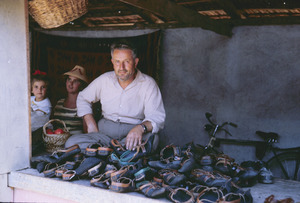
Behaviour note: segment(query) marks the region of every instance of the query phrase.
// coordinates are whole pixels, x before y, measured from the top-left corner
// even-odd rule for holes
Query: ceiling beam
[[[131,5],[154,13],[159,16],[169,19],[175,20],[183,24],[189,25],[192,27],[200,27],[204,29],[210,30],[222,35],[231,36],[232,34],[232,26],[226,23],[222,23],[200,14],[196,11],[179,5],[169,0],[118,0],[121,2],[126,3]]]
[[[243,15],[242,14],[230,0],[213,0],[222,8],[223,8],[224,11],[233,19],[245,19],[245,16]]]

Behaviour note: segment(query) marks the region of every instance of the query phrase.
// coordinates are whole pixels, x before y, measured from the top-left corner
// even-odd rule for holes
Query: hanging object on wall
[[[78,18],[87,13],[88,9],[87,10],[88,0],[29,0],[28,5],[29,3],[29,13],[33,18],[41,27],[46,29],[55,28],[70,22]]]

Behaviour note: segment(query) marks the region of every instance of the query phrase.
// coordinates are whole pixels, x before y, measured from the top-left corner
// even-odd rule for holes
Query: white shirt
[[[47,114],[50,115],[52,106],[50,101],[49,98],[45,98],[44,100],[40,101],[35,101],[35,96],[31,96],[31,107],[33,111],[37,111],[38,109],[41,110]]]
[[[145,121],[150,121],[153,127],[152,133],[156,133],[163,128],[165,120],[165,111],[162,99],[161,93],[154,79],[147,75],[142,73],[138,70],[136,77],[125,89],[121,87],[115,74],[114,71],[108,72],[101,75],[92,82],[89,86],[78,94],[77,101],[78,116],[83,116],[87,114],[92,114],[92,108],[91,104],[100,101],[104,118],[111,120],[115,122],[120,122],[132,124],[139,124]]]

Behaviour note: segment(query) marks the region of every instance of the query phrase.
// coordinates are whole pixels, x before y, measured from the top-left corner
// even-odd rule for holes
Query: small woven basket
[[[59,149],[63,149],[66,141],[70,136],[70,134],[65,124],[62,120],[56,119],[51,119],[53,120],[49,120],[43,127],[43,132],[42,136],[45,143],[47,153],[48,152],[53,152]],[[46,131],[47,126],[53,122],[57,122],[63,124],[65,133],[61,134],[47,134]]]
[[[78,18],[87,13],[88,9],[87,10],[88,0],[29,0],[29,13],[38,24],[43,28],[47,29],[51,28],[55,28],[70,22]]]

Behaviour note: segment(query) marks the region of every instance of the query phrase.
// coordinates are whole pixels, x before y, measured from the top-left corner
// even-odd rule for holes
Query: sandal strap
[[[62,180],[66,180],[67,181],[72,180],[75,176],[76,175],[76,171],[74,170],[67,170],[67,171],[63,173],[62,178]]]
[[[120,144],[118,140],[114,139],[112,139],[110,143],[117,149],[119,150],[126,151],[126,149]]]
[[[92,177],[96,175],[100,172],[101,167],[103,166],[103,162],[100,162],[100,163],[88,170],[88,173],[89,177]]]
[[[109,147],[98,147],[98,155],[103,156],[107,156],[114,151],[113,150],[113,149]]]

